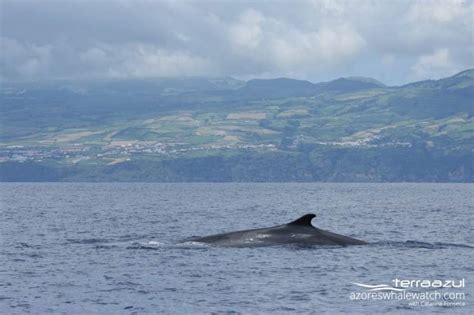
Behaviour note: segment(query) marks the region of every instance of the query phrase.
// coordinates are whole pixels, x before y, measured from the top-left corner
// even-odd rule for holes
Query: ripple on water
[[[114,313],[215,314],[320,313],[419,313],[427,310],[408,305],[407,301],[350,301],[349,294],[362,289],[351,283],[391,284],[392,279],[464,279],[471,284],[473,275],[472,215],[474,208],[472,202],[473,185],[390,184],[83,184],[0,184],[2,205],[0,225],[3,246],[0,253],[0,313]],[[321,228],[370,241],[368,246],[340,247],[313,247],[283,246],[272,248],[218,248],[195,242],[175,243],[193,235],[206,235],[228,231],[280,224],[308,212],[315,212],[318,216],[314,223]],[[468,300],[465,307],[429,308],[433,312],[474,313],[474,286],[468,285],[465,289]]]

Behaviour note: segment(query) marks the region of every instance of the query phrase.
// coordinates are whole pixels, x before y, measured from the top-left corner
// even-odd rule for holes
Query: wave
[[[432,249],[455,248],[474,249],[474,246],[466,244],[458,243],[436,242],[433,243],[420,241],[410,240],[402,242],[385,241],[370,243],[370,245],[391,246],[397,247],[418,248]]]
[[[121,237],[118,239],[94,238],[70,239],[72,238],[66,239],[65,244],[73,244],[94,245],[98,248],[120,247],[125,245],[127,248],[134,249],[154,249],[166,247],[187,248],[207,248],[210,246],[204,243],[193,241],[185,241],[178,243],[166,243],[155,240],[148,240],[144,239],[138,240],[134,237],[127,236],[125,237]],[[453,248],[466,249],[474,249],[473,245],[458,243],[436,242],[432,243],[413,240],[409,240],[405,241],[382,241],[370,243],[368,246],[376,246],[400,248],[412,248],[435,249]],[[313,249],[318,249],[339,248],[339,246],[326,246],[299,244],[288,244],[288,247],[295,249],[304,249],[308,248]],[[20,248],[37,248],[40,246],[23,243],[18,243],[16,246]],[[134,239],[136,240],[130,244],[130,239]],[[259,243],[256,239],[253,243]]]
[[[110,239],[91,238],[86,238],[84,239],[67,239],[65,240],[69,243],[76,244],[92,244],[103,243],[107,243],[111,241]]]
[[[207,248],[211,247],[210,245],[202,242],[190,241],[179,243],[174,245],[179,248]]]
[[[133,242],[131,245],[127,246],[127,249],[144,249],[155,250],[170,246],[166,243],[165,243],[157,241],[149,241],[147,242]]]

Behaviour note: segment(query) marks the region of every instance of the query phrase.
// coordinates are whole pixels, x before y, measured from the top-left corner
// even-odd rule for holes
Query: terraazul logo
[[[410,306],[466,306],[465,300],[466,296],[462,290],[467,286],[464,278],[458,280],[450,279],[446,280],[436,279],[400,279],[396,278],[391,281],[393,285],[385,284],[366,284],[358,282],[350,282],[354,285],[365,290],[361,291],[354,291],[350,293],[350,299],[355,301],[360,300],[392,300],[407,301]]]

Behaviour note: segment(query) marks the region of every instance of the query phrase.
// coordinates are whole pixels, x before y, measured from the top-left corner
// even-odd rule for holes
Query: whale
[[[310,223],[317,216],[312,213],[308,213],[295,220],[288,223],[271,227],[236,231],[199,237],[191,237],[182,242],[190,242],[203,243],[210,246],[227,247],[256,247],[286,245],[300,245],[304,246],[323,245],[343,246],[354,245],[364,245],[369,243],[364,241],[317,228]]]

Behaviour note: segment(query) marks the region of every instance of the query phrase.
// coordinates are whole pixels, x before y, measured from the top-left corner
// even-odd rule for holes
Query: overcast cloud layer
[[[399,84],[415,80],[447,76],[474,66],[473,28],[474,2],[449,0],[431,1],[339,1],[335,0],[301,1],[94,1],[42,1],[1,1],[1,14],[0,79],[8,81],[71,78],[136,78],[182,76],[230,76],[247,79],[257,77],[290,77],[319,81],[354,75],[370,76],[389,84]]]

